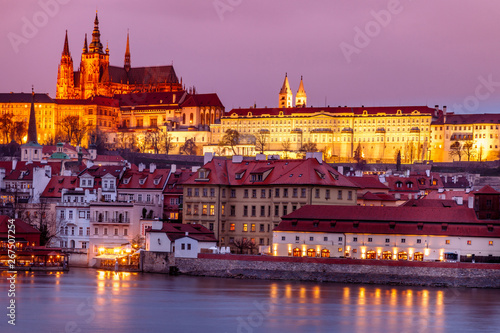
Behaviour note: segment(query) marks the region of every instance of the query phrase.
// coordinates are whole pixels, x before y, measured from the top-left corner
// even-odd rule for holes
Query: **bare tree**
[[[194,143],[193,139],[188,139],[180,148],[180,153],[183,153],[187,155],[194,155],[196,154],[196,150],[197,148],[195,142]]]
[[[288,158],[288,152],[290,151],[291,143],[289,138],[285,139],[287,140],[282,141],[281,145],[282,147],[282,151],[283,151],[285,156],[284,157],[285,159]]]
[[[239,144],[240,139],[240,135],[238,131],[232,129],[228,129],[225,133],[221,141],[225,145],[229,145],[233,151],[233,155],[236,155],[235,146]]]
[[[312,142],[308,142],[303,145],[301,149],[302,152],[316,152],[318,151],[316,143]]]
[[[11,138],[15,141],[21,143],[22,143],[23,138],[26,136],[27,132],[27,127],[26,122],[22,121],[15,121],[13,124],[11,131]]]
[[[93,129],[93,126],[81,120],[79,116],[67,116],[58,124],[61,132],[62,138],[65,141],[69,142],[73,144],[81,145],[82,141],[88,133],[90,131]]]
[[[157,128],[148,129],[148,130],[145,135],[144,139],[145,141],[146,147],[153,150],[154,154],[159,154],[161,146],[162,146],[163,138],[163,134],[162,132],[159,128],[155,127]]]
[[[236,248],[238,249],[240,254],[242,254],[245,249],[248,249],[249,243],[249,241],[245,238],[236,238],[233,243]]]
[[[450,157],[454,158],[455,156],[458,157],[459,161],[461,161],[462,155],[463,154],[462,147],[460,143],[460,142],[457,141],[450,145],[450,149],[449,153]]]
[[[163,137],[162,140],[163,140],[163,144],[165,151],[166,155],[167,155],[173,150],[175,146],[173,142],[173,137],[170,133],[166,132]]]
[[[462,149],[463,152],[467,158],[467,161],[471,161],[471,159],[475,156],[476,152],[474,148],[473,141],[469,140],[463,144]]]
[[[255,136],[255,149],[261,153],[259,154],[264,154],[265,149],[267,142],[269,134],[270,133],[266,130],[260,130]]]
[[[0,116],[0,131],[2,135],[4,144],[5,143],[9,143],[12,137],[11,136],[13,125],[13,115],[10,113],[6,113]]]
[[[138,234],[134,236],[130,243],[131,243],[132,247],[137,250],[138,249],[144,248],[144,245],[145,241],[144,237],[139,234]]]

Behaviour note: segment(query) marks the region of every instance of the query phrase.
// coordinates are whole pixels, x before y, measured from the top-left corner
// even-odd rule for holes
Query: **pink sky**
[[[56,79],[66,28],[74,64],[78,67],[85,33],[91,36],[96,6],[99,10],[101,40],[104,45],[109,42],[111,65],[123,65],[127,29],[130,29],[132,67],[173,64],[177,74],[187,86],[195,85],[198,92],[217,92],[228,110],[235,107],[263,106],[276,107],[278,102],[277,95],[287,71],[293,92],[298,89],[299,79],[303,75],[309,105],[318,106],[329,105],[367,106],[390,105],[447,105],[450,111],[458,111],[460,104],[463,112],[500,112],[500,19],[500,2],[496,0],[471,1],[455,0],[425,1],[342,1],[320,0],[316,1],[284,0],[149,0],[142,2],[127,0],[87,1],[68,0],[0,0],[2,15],[0,22],[0,92],[29,92],[33,83],[37,92],[46,92],[55,97]],[[37,18],[39,27],[35,33],[23,34],[25,22],[34,23]],[[57,10],[46,14],[41,3],[59,3]],[[11,41],[17,36],[24,40],[17,44]],[[359,34],[368,34],[368,40]]]

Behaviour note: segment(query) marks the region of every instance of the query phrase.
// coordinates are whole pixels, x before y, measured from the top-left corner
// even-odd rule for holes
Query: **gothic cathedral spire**
[[[85,34],[84,45],[82,51],[82,53],[88,53],[87,35],[88,34]]]
[[[65,35],[65,40],[63,49],[62,56],[70,56],[68,40],[68,34],[67,29]]]
[[[103,54],[103,46],[101,42],[100,43],[100,38],[99,23],[97,11],[96,10],[96,15],[94,23],[94,29],[92,35],[92,42],[90,43],[89,50],[90,53],[98,53]]]
[[[129,71],[131,67],[130,54],[129,37],[129,33],[127,30],[127,38],[125,56],[124,63],[124,67],[127,72]]]
[[[66,29],[65,39],[62,53],[61,60],[58,70],[58,72],[56,98],[68,98],[72,95],[72,91],[74,86],[73,61],[69,49],[68,34]]]
[[[36,119],[34,102],[35,98],[34,88],[32,88],[32,96],[30,114],[29,119],[28,132],[27,143],[31,143],[38,144],[37,138],[37,134]]]
[[[290,108],[293,106],[292,103],[293,94],[290,88],[289,82],[286,73],[284,82],[279,94],[279,108]]]
[[[305,107],[307,102],[307,98],[306,93],[304,89],[303,80],[302,75],[300,83],[299,88],[296,95],[296,101],[295,103],[296,107]]]

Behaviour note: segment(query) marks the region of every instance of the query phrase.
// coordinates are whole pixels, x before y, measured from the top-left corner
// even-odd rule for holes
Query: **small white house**
[[[181,224],[162,222],[153,222],[151,228],[146,231],[146,251],[159,252],[166,252],[175,253],[175,257],[190,258],[196,258],[202,249],[208,249],[217,246],[217,241],[212,231],[201,225],[195,224]]]

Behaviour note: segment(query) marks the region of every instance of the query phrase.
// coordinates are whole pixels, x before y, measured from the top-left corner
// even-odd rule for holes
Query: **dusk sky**
[[[500,36],[500,1],[466,1],[458,0],[426,1],[336,1],[326,0],[310,1],[288,0],[150,0],[141,2],[125,0],[89,1],[65,0],[0,0],[3,15],[0,24],[0,92],[29,92],[33,83],[37,92],[45,92],[55,98],[57,69],[63,47],[65,30],[68,30],[70,50],[76,70],[79,65],[85,32],[90,42],[96,8],[99,12],[101,40],[104,46],[109,43],[111,65],[123,66],[127,29],[130,29],[131,67],[173,64],[177,74],[187,86],[196,86],[198,93],[217,92],[227,110],[242,106],[277,107],[278,93],[287,71],[293,93],[297,91],[302,74],[309,105],[353,106],[406,105],[447,105],[450,112],[500,112]],[[44,3],[57,5],[44,10]],[[27,25],[34,25],[37,31],[29,30]]]

